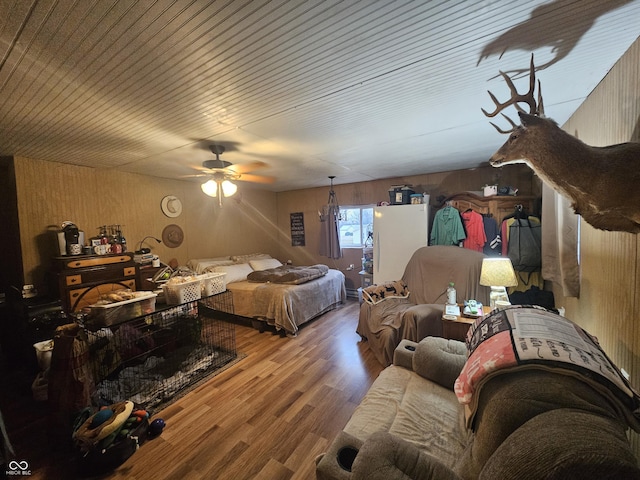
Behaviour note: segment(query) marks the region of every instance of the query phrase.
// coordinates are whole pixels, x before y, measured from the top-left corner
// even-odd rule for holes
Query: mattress
[[[346,300],[345,275],[341,272],[330,268],[326,275],[302,284],[294,285],[289,285],[269,283],[258,283],[243,281],[227,284],[227,289],[231,291],[233,296],[234,311],[236,315],[264,321],[278,330],[284,329],[288,334],[295,335],[301,325],[318,316],[333,309]]]

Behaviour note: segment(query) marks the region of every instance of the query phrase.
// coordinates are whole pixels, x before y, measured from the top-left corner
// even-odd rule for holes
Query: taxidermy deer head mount
[[[509,139],[490,159],[490,164],[495,167],[516,163],[527,163],[541,179],[571,200],[574,211],[596,229],[640,233],[640,143],[625,143],[603,147],[592,147],[560,129],[554,121],[544,117],[539,83],[538,102],[534,100],[533,92],[535,88],[535,69],[532,54],[530,69],[530,88],[526,94],[519,94],[510,78],[505,73],[500,72],[511,90],[511,99],[503,103],[499,102],[493,94],[489,93],[497,108],[491,113],[481,109],[487,117],[493,117],[509,106],[515,105],[522,124],[517,125],[502,113],[514,128],[506,131],[491,123],[500,133],[509,133]],[[527,103],[531,109],[527,114],[517,103]]]

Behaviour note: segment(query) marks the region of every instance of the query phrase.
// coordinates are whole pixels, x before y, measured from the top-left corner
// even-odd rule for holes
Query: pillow
[[[225,265],[234,263],[229,256],[224,257],[205,258],[199,259],[192,259],[187,261],[186,266],[193,271],[198,274],[203,273],[206,268],[210,266]]]
[[[195,273],[200,274],[212,271],[212,268],[219,266],[231,265],[235,263],[231,260],[227,259],[225,260],[202,260],[197,264],[195,268],[191,268]]]
[[[213,267],[211,271],[218,273],[226,273],[225,280],[227,284],[235,282],[244,281],[247,279],[247,275],[253,271],[250,265],[246,263],[241,264],[234,264],[230,265],[220,266]]]
[[[254,254],[237,255],[229,257],[236,263],[247,263],[251,260],[263,259],[272,258],[270,254],[256,253],[252,253]]]
[[[390,298],[407,298],[409,295],[408,286],[401,280],[390,282],[378,285],[371,285],[363,290],[363,300],[370,304],[374,305]]]
[[[268,269],[282,266],[282,264],[279,260],[272,258],[264,259],[250,260],[249,263],[254,271],[260,271]]]
[[[465,343],[454,340],[450,340],[439,337],[428,336],[420,341],[415,351],[413,358],[413,370],[421,376],[435,382],[444,387],[453,391],[456,378],[458,377],[463,368],[467,358],[466,354],[467,352]]]

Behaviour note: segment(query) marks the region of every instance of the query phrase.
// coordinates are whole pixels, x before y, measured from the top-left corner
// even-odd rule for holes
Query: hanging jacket
[[[483,219],[480,214],[472,210],[467,210],[461,214],[467,237],[463,242],[464,247],[475,251],[482,252],[487,239],[485,232]]]
[[[458,245],[466,236],[459,211],[455,208],[451,206],[446,206],[438,211],[435,215],[430,237],[430,245]]]
[[[502,244],[501,235],[499,230],[497,221],[490,215],[483,215],[483,223],[487,240],[483,248],[483,254],[490,256],[501,256]]]

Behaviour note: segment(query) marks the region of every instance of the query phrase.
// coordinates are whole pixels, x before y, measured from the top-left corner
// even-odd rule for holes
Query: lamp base
[[[491,286],[490,299],[490,307],[492,311],[496,308],[495,301],[504,301],[509,302],[509,298],[505,286]]]

